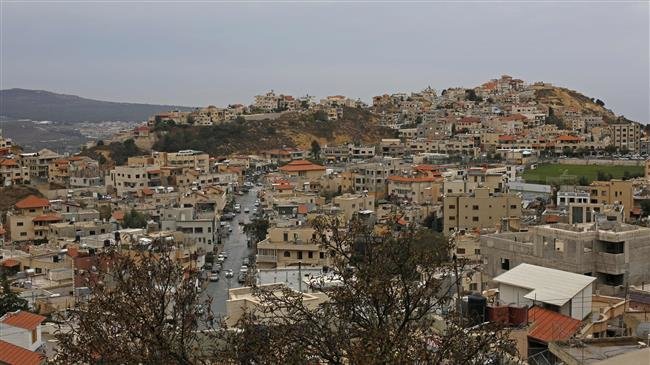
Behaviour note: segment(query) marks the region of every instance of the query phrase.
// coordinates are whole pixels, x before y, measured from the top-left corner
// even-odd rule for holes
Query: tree
[[[596,99],[595,103],[600,106],[603,107],[605,106],[605,104],[602,100],[598,99]]]
[[[314,114],[313,116],[315,121],[327,121],[328,119],[327,113],[323,110],[317,110]]]
[[[145,228],[147,224],[147,217],[141,213],[136,211],[133,207],[130,212],[128,212],[124,215],[123,224],[124,228]]]
[[[427,363],[482,364],[496,362],[504,355],[517,353],[514,344],[506,338],[507,333],[492,325],[478,324],[472,327],[451,305],[452,293],[462,277],[453,273],[463,269],[463,263],[449,258],[451,246],[443,236],[435,233],[388,225],[382,233],[376,233],[361,221],[355,221],[349,226],[341,226],[336,218],[320,217],[311,222],[316,231],[314,242],[320,244],[322,250],[330,254],[329,271],[339,284],[325,286],[323,281],[313,283],[311,289],[327,295],[319,305],[305,305],[303,294],[284,287],[254,287],[253,292],[264,305],[249,310],[241,317],[234,331],[229,331],[224,339],[226,345],[216,351],[217,356],[241,363],[267,364],[278,363],[377,364],[390,363]],[[453,312],[442,321],[434,315],[435,311],[449,309]]]
[[[97,146],[104,146],[104,141],[102,140],[97,140],[96,145]]]
[[[251,222],[244,225],[244,232],[252,238],[257,242],[265,239],[267,235],[269,226],[269,221],[265,219],[255,218]]]
[[[321,147],[317,140],[312,140],[311,145],[311,154],[314,159],[318,160],[320,157]]]
[[[589,180],[586,176],[582,175],[581,175],[578,180],[578,184],[581,186],[585,186],[589,185]]]
[[[102,205],[98,208],[100,215],[100,219],[108,221],[111,218],[112,210],[110,206],[111,205]]]
[[[606,153],[610,155],[615,153],[617,150],[616,146],[614,145],[607,145],[604,149]]]
[[[27,300],[21,298],[15,293],[11,289],[9,281],[5,274],[3,272],[0,278],[1,282],[1,287],[2,291],[0,294],[0,318],[4,315],[9,312],[14,312],[20,310],[28,310],[28,304]]]
[[[642,210],[644,216],[650,216],[650,199],[646,199],[641,201],[640,202],[640,206]]]
[[[147,251],[132,256],[113,252],[103,254],[97,257],[99,272],[86,272],[82,278],[92,291],[92,296],[87,301],[78,303],[55,336],[58,341],[55,364],[199,364],[201,353],[195,348],[199,345],[198,330],[202,318],[198,309],[201,305],[196,285],[198,272],[184,269],[169,257],[170,253],[160,245],[156,253]]]

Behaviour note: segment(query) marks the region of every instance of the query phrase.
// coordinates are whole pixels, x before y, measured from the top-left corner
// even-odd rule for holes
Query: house
[[[14,159],[0,158],[0,183],[7,185],[26,183],[30,183],[30,176],[28,167],[21,166],[18,161]]]
[[[500,303],[504,304],[525,305],[531,307],[537,305],[581,321],[591,314],[592,308],[592,302],[593,282],[597,279],[593,277],[524,263],[519,265],[492,279],[498,286],[498,298]]]
[[[49,229],[48,224],[63,221],[63,217],[57,213],[50,211],[50,200],[30,195],[16,203],[13,211],[7,213],[7,219],[12,241],[25,241],[43,239],[47,238]]]
[[[23,348],[6,341],[0,340],[0,364],[15,365],[40,365],[45,364],[46,360],[45,356],[41,354]]]
[[[14,345],[30,351],[36,351],[44,345],[41,333],[41,324],[46,318],[42,316],[25,311],[20,310],[15,312],[9,312],[0,318],[0,340],[10,343]]]
[[[476,229],[489,228],[497,228],[502,226],[505,220],[518,220],[522,213],[522,199],[518,194],[502,193],[491,193],[489,188],[476,188],[473,193],[456,193],[446,194],[443,199],[444,205],[444,234],[450,234],[456,231],[472,231]]]
[[[278,169],[285,174],[292,177],[297,177],[306,180],[310,181],[314,181],[318,179],[324,175],[326,170],[325,166],[318,165],[306,160],[294,160],[283,166]]]

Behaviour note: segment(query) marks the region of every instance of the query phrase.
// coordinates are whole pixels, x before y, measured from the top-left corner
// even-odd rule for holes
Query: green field
[[[580,165],[551,164],[539,164],[535,170],[526,170],[523,175],[524,180],[528,183],[550,184],[554,183],[563,184],[577,184],[583,175],[589,183],[597,179],[599,170],[608,177],[610,176],[615,179],[620,179],[626,177],[630,177],[643,176],[644,170],[643,166]]]

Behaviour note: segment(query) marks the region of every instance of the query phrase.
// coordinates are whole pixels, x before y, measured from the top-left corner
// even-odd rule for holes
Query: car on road
[[[209,276],[209,280],[212,282],[216,282],[219,281],[219,275],[214,273]]]
[[[226,271],[225,269],[225,277],[228,278],[232,278],[234,275],[232,270],[231,269],[227,269]]]
[[[234,207],[235,212],[239,213],[240,211],[241,213],[241,205],[239,204],[235,204]]]
[[[213,266],[211,272],[213,273],[217,273],[217,274],[221,271],[222,267],[223,266],[219,263],[218,263],[214,265]]]
[[[220,263],[220,264],[224,262],[226,258],[223,254],[219,254],[217,258],[217,262]]]
[[[211,270],[213,265],[211,264],[213,263],[206,263],[203,267],[203,269],[208,271]]]
[[[247,273],[245,272],[240,272],[238,276],[238,282],[240,283],[244,283],[246,278]]]
[[[249,208],[245,208],[244,211],[244,213],[249,213],[250,212]]]
[[[250,262],[249,258],[247,257],[243,259],[243,265],[248,266]]]
[[[221,254],[226,260],[228,257],[228,252],[226,251],[222,251]]]

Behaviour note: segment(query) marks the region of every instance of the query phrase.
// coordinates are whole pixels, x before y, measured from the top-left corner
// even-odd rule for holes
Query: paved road
[[[223,265],[223,268],[220,274],[220,280],[217,282],[209,282],[207,288],[203,293],[212,297],[212,312],[216,315],[220,314],[225,315],[226,311],[226,303],[229,288],[236,288],[242,285],[238,283],[237,278],[243,259],[252,253],[251,249],[247,248],[247,238],[243,231],[243,226],[238,223],[242,221],[246,223],[250,221],[250,214],[244,213],[244,209],[249,208],[252,212],[259,188],[256,187],[243,196],[236,196],[236,202],[240,204],[242,213],[238,214],[230,223],[233,230],[225,239],[223,246],[223,251],[227,252],[228,256]],[[224,273],[226,269],[231,269],[234,274],[234,278],[226,279]]]

